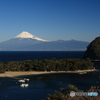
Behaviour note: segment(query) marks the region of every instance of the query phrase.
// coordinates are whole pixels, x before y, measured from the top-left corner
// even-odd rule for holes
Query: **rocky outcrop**
[[[87,47],[87,49],[85,53],[83,58],[90,58],[92,60],[100,60],[100,37],[98,37],[94,39]]]

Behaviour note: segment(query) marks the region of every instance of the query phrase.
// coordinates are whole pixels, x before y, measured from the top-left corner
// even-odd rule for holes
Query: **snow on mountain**
[[[34,39],[40,41],[45,41],[46,43],[47,40],[42,39],[35,36],[29,33],[30,32],[23,31],[23,32],[13,38],[29,38]]]

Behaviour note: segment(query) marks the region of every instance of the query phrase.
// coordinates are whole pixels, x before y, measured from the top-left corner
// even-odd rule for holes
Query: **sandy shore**
[[[25,75],[33,75],[42,74],[46,74],[59,73],[76,73],[85,72],[83,71],[88,72],[97,71],[99,70],[79,70],[77,71],[54,71],[48,72],[46,71],[42,72],[36,71],[25,71],[27,72],[23,71],[25,72],[21,71],[17,72],[17,71],[14,72],[10,71],[0,74],[0,77],[11,77]]]

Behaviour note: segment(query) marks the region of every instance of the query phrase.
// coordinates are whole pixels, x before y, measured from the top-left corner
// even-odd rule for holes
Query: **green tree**
[[[0,64],[0,73],[4,73],[5,71],[3,67],[3,63],[1,61]]]

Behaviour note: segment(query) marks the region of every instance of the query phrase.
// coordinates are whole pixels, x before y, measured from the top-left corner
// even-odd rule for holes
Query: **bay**
[[[93,85],[97,86],[100,85],[100,72],[89,72],[86,74],[81,74],[81,75],[77,73],[64,73],[48,74],[34,75],[22,76],[16,77],[19,78],[29,78],[30,80],[31,81],[27,82],[29,85],[29,87],[25,88],[20,87],[21,83],[16,79],[10,78],[1,78],[0,76],[0,98],[1,98],[0,100],[40,100],[45,99],[45,97],[49,94],[53,94],[55,90],[56,91],[60,89],[58,88],[64,87],[62,88],[66,88],[68,84],[72,84],[76,86],[80,89],[85,91],[91,87],[89,86],[95,86]]]
[[[36,75],[20,76],[16,77],[19,78],[28,78],[30,79],[29,83],[28,81],[29,87],[25,88],[20,87],[21,83],[17,81],[19,80],[17,79],[5,77],[0,77],[0,100],[41,100],[46,98],[47,94],[53,94],[55,90],[56,91],[59,90],[60,87],[66,88],[68,84],[71,84],[76,86],[80,89],[85,91],[90,88],[90,86],[94,85],[96,86],[100,85],[100,72],[89,72],[86,74],[81,74],[81,75],[77,73],[65,73],[47,74]],[[26,60],[39,59],[37,60],[46,59],[50,59],[54,58],[58,59],[71,58],[82,58],[84,54],[84,51],[75,51],[67,52],[57,51],[49,52],[51,51],[45,52],[14,52],[10,52],[4,51],[6,52],[1,51],[3,52],[0,52],[0,61],[4,61],[2,62],[9,61],[19,61]],[[99,68],[100,62],[96,62],[95,64],[96,68],[100,69]]]

